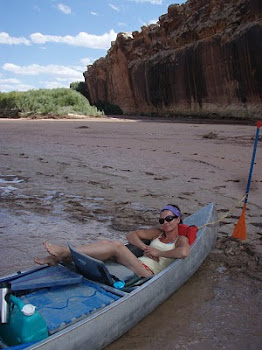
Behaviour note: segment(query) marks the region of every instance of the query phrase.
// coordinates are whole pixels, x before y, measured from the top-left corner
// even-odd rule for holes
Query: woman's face
[[[169,232],[175,229],[179,223],[180,222],[180,218],[175,216],[172,212],[168,210],[165,210],[160,213],[160,219],[164,219],[164,222],[160,220],[161,229],[165,231],[165,232]]]

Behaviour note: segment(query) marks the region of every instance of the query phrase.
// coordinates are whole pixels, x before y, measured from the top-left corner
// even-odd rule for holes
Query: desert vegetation
[[[99,102],[94,103],[94,106],[98,108],[97,109],[104,112],[104,114],[109,115],[122,115],[123,113],[122,109],[117,105],[102,101],[97,101]],[[88,92],[86,84],[83,82],[78,82],[80,81],[76,82],[72,82],[70,85],[70,88],[77,91],[87,98],[88,100],[89,98],[89,92]]]
[[[14,91],[6,93],[0,93],[0,117],[20,116],[27,117],[25,116],[39,115],[62,116],[73,114],[76,115],[83,115],[98,116],[104,114],[94,106],[91,106],[87,98],[77,91],[73,89],[63,88],[58,88],[54,89],[47,89],[31,90],[24,92],[18,91]]]

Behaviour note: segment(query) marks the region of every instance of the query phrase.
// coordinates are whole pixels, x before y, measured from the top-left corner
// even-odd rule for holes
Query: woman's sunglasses
[[[175,215],[174,216],[168,215],[170,216],[166,216],[165,218],[159,218],[159,222],[161,225],[164,224],[165,220],[167,222],[170,222],[176,218],[178,217]]]

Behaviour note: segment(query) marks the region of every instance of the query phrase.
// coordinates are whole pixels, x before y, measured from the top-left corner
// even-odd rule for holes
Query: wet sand
[[[1,207],[0,215],[1,275],[24,269],[33,265],[33,257],[45,255],[42,242],[47,239],[54,243],[67,243],[78,244],[105,238],[115,238],[125,241],[125,232],[136,228],[157,225],[158,209],[167,203],[177,203],[187,216],[211,201],[215,203],[220,218],[244,196],[251,160],[256,127],[249,125],[231,125],[227,123],[212,124],[172,122],[168,120],[159,121],[98,118],[79,120],[0,120],[0,185]],[[232,231],[242,211],[242,205],[238,206],[229,216],[220,223],[219,236],[216,246],[197,273],[174,295],[124,336],[109,346],[108,350],[134,349],[262,349],[261,285],[262,221],[261,217],[262,179],[261,175],[262,153],[260,140],[258,147],[246,215],[248,237],[245,242],[231,239]]]

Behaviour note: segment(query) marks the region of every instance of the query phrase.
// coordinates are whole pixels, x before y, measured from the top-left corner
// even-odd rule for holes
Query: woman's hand
[[[144,255],[156,261],[159,261],[160,251],[152,247],[148,246],[144,249]]]
[[[149,240],[151,241],[160,235],[161,231],[157,228],[154,228],[150,229],[145,229],[134,231],[129,232],[126,236],[128,242],[144,251],[147,247],[147,245],[142,241],[145,240]]]

